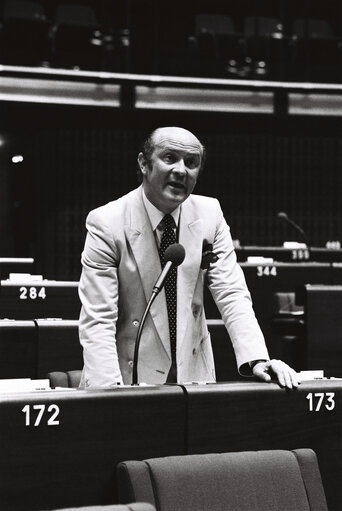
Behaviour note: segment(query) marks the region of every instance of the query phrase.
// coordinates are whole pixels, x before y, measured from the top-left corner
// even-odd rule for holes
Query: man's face
[[[197,180],[201,165],[202,154],[203,150],[201,145],[197,138],[190,132],[181,128],[170,128],[162,128],[157,131],[154,136],[154,150],[151,157],[151,165],[148,166],[141,152],[138,159],[143,176],[143,185],[146,196],[158,209],[165,213],[170,213],[190,195],[194,188]]]

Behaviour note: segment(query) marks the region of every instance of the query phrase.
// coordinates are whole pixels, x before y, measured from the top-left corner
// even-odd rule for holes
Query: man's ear
[[[145,156],[144,155],[141,151],[138,156],[138,163],[141,171],[143,175],[146,175],[148,167]]]

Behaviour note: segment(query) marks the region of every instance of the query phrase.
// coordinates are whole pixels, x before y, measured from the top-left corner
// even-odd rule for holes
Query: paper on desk
[[[301,371],[298,373],[300,377],[301,381],[307,381],[319,379],[323,379],[324,377],[324,371],[322,370],[308,370],[306,371]]]
[[[33,380],[29,378],[20,378],[16,379],[0,379],[0,393],[23,392],[28,392],[44,390],[51,390],[50,385],[49,379],[39,379]]]

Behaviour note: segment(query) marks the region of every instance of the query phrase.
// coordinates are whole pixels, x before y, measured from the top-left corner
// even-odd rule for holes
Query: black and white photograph
[[[335,1],[293,0],[0,0],[0,511],[342,511],[342,4]]]

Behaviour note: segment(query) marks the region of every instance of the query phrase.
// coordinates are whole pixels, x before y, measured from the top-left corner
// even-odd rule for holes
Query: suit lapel
[[[193,312],[189,308],[192,300],[196,283],[198,278],[201,261],[203,238],[203,225],[202,220],[194,210],[189,199],[182,204],[180,220],[179,238],[179,242],[184,246],[186,255],[183,263],[178,267],[177,290],[177,350],[181,349],[187,325],[187,316]]]
[[[156,243],[150,222],[142,200],[142,187],[140,187],[132,193],[132,197],[129,222],[125,225],[125,229],[138,269],[147,303],[150,299],[153,287],[161,271],[161,266]],[[170,357],[170,341],[168,324],[164,319],[168,317],[165,293],[163,289],[156,298],[150,309],[150,313],[161,341],[167,353]]]

